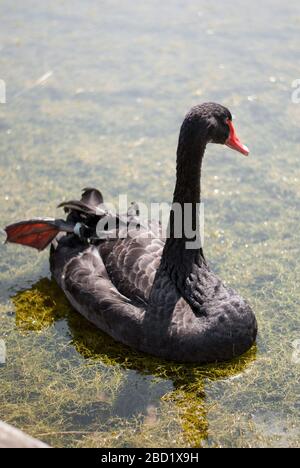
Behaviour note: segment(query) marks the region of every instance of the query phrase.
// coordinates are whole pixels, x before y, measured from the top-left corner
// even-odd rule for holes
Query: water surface
[[[299,446],[299,365],[293,342],[300,339],[299,309],[300,253],[299,209],[300,205],[300,105],[293,104],[291,82],[300,77],[299,56],[300,7],[298,1],[254,0],[251,5],[239,0],[209,2],[186,0],[137,2],[108,0],[5,1],[1,1],[0,76],[7,84],[7,104],[0,104],[0,128],[1,226],[26,217],[56,215],[55,205],[65,198],[77,197],[84,186],[97,186],[108,200],[115,200],[119,193],[127,193],[131,200],[170,202],[173,190],[176,146],[179,126],[186,111],[194,104],[210,100],[226,104],[235,115],[239,134],[252,151],[249,160],[222,147],[210,147],[205,161],[203,188],[206,217],[206,254],[218,274],[248,299],[257,313],[259,332],[257,346],[245,356],[231,363],[209,367],[173,365],[131,351],[90,326],[73,311],[50,278],[47,252],[41,254],[14,246],[0,246],[0,339],[5,339],[8,363],[0,368],[0,418],[55,446],[234,447]]]

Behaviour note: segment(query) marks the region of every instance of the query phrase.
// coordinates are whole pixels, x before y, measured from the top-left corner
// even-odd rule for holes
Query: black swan
[[[101,193],[94,189],[86,189],[81,200],[60,204],[68,214],[67,221],[42,219],[18,223],[6,228],[7,241],[42,249],[52,242],[50,260],[52,274],[76,310],[92,323],[118,341],[138,350],[170,360],[185,362],[204,363],[228,360],[247,351],[255,341],[257,333],[257,323],[251,307],[232,289],[228,287],[210,270],[201,247],[194,249],[186,249],[187,237],[176,238],[174,231],[174,210],[170,210],[169,233],[166,239],[149,236],[149,231],[155,227],[150,221],[146,230],[137,228],[125,238],[121,236],[95,237],[97,221],[108,214],[102,207],[103,199]],[[206,103],[192,108],[184,120],[180,133],[177,154],[177,178],[173,202],[183,207],[188,203],[191,207],[191,223],[195,229],[199,224],[199,214],[201,166],[207,143],[224,144],[248,156],[249,152],[237,137],[229,110],[218,104]],[[117,231],[134,218],[138,218],[138,207],[133,207],[126,217],[115,215],[118,220]]]

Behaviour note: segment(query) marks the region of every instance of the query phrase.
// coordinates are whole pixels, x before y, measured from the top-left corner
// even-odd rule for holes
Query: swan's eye
[[[215,143],[220,144],[225,144],[229,136],[230,132],[230,130],[226,119],[215,118],[215,126],[214,128],[212,141]]]

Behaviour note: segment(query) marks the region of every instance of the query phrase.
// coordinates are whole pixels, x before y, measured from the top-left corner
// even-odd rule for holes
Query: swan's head
[[[249,150],[241,141],[238,137],[232,121],[232,116],[229,110],[225,107],[219,104],[213,103],[204,103],[204,104],[193,107],[187,116],[186,121],[193,125],[191,126],[197,129],[197,133],[206,140],[206,143],[213,143],[225,145],[247,156],[249,155]]]

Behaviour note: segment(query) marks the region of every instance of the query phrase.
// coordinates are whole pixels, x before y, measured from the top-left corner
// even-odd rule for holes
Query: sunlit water
[[[299,382],[300,360],[295,341],[300,339],[300,263],[300,105],[292,103],[292,82],[300,77],[299,56],[300,5],[298,1],[255,0],[248,4],[241,0],[207,2],[185,0],[136,2],[128,1],[5,1],[1,3],[0,56],[0,79],[6,80],[7,104],[0,104],[0,129],[1,225],[36,216],[58,215],[55,207],[62,199],[79,196],[81,188],[94,185],[102,190],[109,201],[123,193],[133,200],[170,202],[174,183],[175,153],[179,126],[185,112],[196,103],[211,100],[226,104],[235,115],[239,134],[252,151],[249,160],[222,147],[210,146],[206,157],[203,186],[206,218],[206,254],[218,274],[247,298],[255,309],[259,324],[258,346],[236,362],[211,367],[176,366],[132,352],[91,327],[70,308],[61,293],[49,279],[48,252],[41,254],[14,246],[0,246],[1,338],[6,342],[7,365],[0,367],[0,418],[55,446],[193,446],[252,446],[299,446]]]

